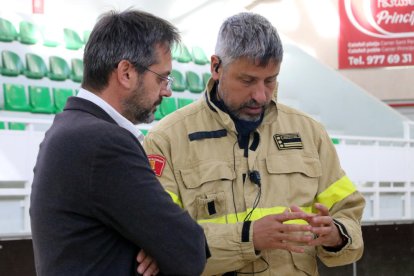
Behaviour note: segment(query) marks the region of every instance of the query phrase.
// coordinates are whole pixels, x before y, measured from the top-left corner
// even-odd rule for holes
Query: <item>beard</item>
[[[258,104],[255,100],[249,100],[251,101],[245,103],[238,107],[234,108],[231,107],[224,102],[229,114],[234,117],[241,120],[252,122],[256,122],[260,120],[263,113],[264,112],[267,105],[262,105]],[[245,107],[262,107],[263,110],[261,114],[256,115],[252,115],[246,114],[242,112],[243,108],[247,108]]]
[[[145,123],[151,123],[154,119],[154,115],[156,108],[162,101],[162,96],[154,103],[149,102],[146,96],[149,92],[145,90],[142,79],[140,79],[136,87],[131,95],[122,102],[123,110],[123,116],[134,124]]]

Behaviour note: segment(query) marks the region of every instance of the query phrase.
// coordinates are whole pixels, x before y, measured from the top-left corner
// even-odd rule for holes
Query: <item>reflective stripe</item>
[[[246,211],[235,214],[230,214],[215,218],[198,220],[197,222],[201,224],[204,223],[229,224],[231,224],[239,222],[243,222],[247,215],[251,212],[252,208],[248,208]],[[268,215],[274,215],[283,213],[288,208],[281,206],[275,206],[277,207],[265,208],[255,208],[249,220],[254,221],[262,218]],[[307,222],[303,220],[290,220],[283,223],[287,224],[307,224]],[[313,207],[301,207],[302,211],[307,213],[311,213]]]
[[[174,193],[171,192],[167,190],[166,191],[171,197],[174,203],[175,203],[181,207],[182,209],[183,207],[183,205],[181,201],[178,196]]]
[[[324,191],[317,196],[315,201],[324,205],[329,209],[336,203],[342,200],[356,191],[356,187],[355,186],[350,179],[346,176],[345,176],[340,179],[331,185]]]
[[[316,197],[316,202],[323,204],[329,209],[336,203],[340,201],[356,191],[356,188],[346,175],[334,183]],[[203,219],[196,221],[200,223],[233,224],[239,222],[243,222],[247,215],[251,212],[252,208],[248,208],[246,211],[235,214],[235,213],[209,219]],[[258,220],[268,215],[274,215],[283,213],[288,208],[283,206],[274,206],[276,207],[264,208],[256,208],[252,213],[249,220],[252,221]],[[177,195],[169,191],[167,191],[170,195],[175,203],[183,208],[183,204]],[[303,220],[290,220],[283,223],[288,224],[307,224],[307,222]],[[300,207],[303,212],[311,214],[312,212],[312,206],[308,207]]]

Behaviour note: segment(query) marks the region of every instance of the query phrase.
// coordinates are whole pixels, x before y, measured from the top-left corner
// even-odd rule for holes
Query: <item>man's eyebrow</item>
[[[238,77],[240,78],[247,77],[255,79],[256,79],[259,77],[243,73],[240,73]],[[272,78],[276,78],[279,74],[280,73],[276,73],[276,74],[271,76],[265,77],[265,79]]]

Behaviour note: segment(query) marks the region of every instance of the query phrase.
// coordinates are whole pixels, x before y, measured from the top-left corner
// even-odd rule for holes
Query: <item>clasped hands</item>
[[[258,220],[253,222],[253,241],[255,250],[261,251],[267,249],[281,249],[299,253],[304,253],[304,246],[313,246],[338,247],[342,246],[343,241],[338,229],[334,223],[332,217],[330,216],[328,208],[321,204],[316,203],[314,207],[318,210],[318,214],[310,214],[303,212],[298,206],[293,206],[281,214],[266,216]],[[157,275],[159,271],[156,261],[141,249],[137,257],[138,266],[137,271],[144,276],[148,276]],[[300,219],[304,220],[309,224],[285,224],[286,221]]]
[[[253,241],[255,250],[276,249],[281,249],[299,253],[304,253],[304,246],[321,246],[334,248],[342,246],[343,240],[338,229],[329,213],[329,209],[322,204],[316,203],[315,207],[318,212],[317,214],[310,214],[306,213],[296,206],[292,206],[291,208],[280,214],[266,216],[258,220],[253,222]],[[289,224],[283,223],[291,220],[296,220],[299,219],[304,220],[309,224]]]

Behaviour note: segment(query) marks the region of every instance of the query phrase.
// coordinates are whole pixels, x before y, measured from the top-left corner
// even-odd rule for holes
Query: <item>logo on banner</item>
[[[339,5],[340,25],[338,63],[339,68],[358,68],[371,67],[394,66],[403,66],[414,65],[414,0],[339,0]]]
[[[166,161],[165,157],[164,157],[160,155],[149,155],[147,156],[151,167],[155,174],[159,177],[161,176],[165,166]]]
[[[344,2],[346,13],[352,25],[361,32],[372,37],[383,38],[395,38],[412,37],[414,34],[414,1],[410,0],[376,0],[372,1],[350,0],[344,0]]]

